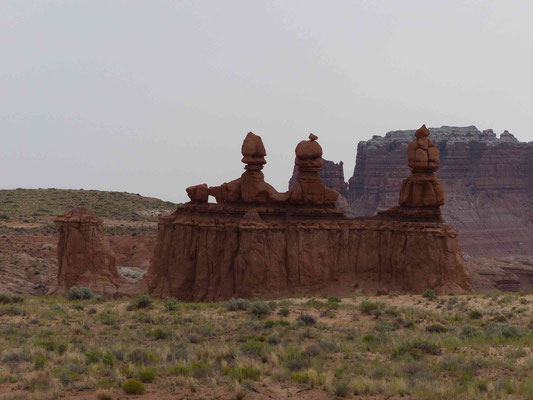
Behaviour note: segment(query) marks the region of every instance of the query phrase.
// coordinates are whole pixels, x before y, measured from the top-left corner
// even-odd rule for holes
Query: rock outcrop
[[[235,188],[217,189],[208,188],[208,193],[215,195],[218,204],[211,204],[191,198],[191,202],[178,208],[174,214],[161,217],[154,259],[146,278],[150,294],[161,297],[171,296],[190,301],[209,301],[240,297],[260,296],[265,298],[305,292],[352,292],[355,281],[364,288],[410,291],[421,291],[428,288],[440,290],[469,290],[470,285],[457,240],[457,233],[452,227],[437,220],[428,221],[406,220],[391,215],[368,218],[346,218],[335,205],[339,193],[327,189],[318,174],[322,164],[322,150],[316,141],[316,136],[311,135],[309,141],[301,142],[296,149],[296,162],[298,174],[291,190],[285,194],[276,194],[265,201],[248,201],[242,196],[235,195],[229,201],[218,193],[239,193],[238,185],[242,185],[242,180],[233,184]],[[279,201],[285,195],[287,201]],[[188,193],[198,190],[189,188]]]
[[[470,254],[483,256],[524,255],[533,253],[533,216],[531,199],[533,192],[533,143],[520,142],[506,131],[498,138],[492,130],[480,131],[473,126],[460,128],[456,127],[430,128],[432,141],[440,152],[440,169],[436,173],[446,194],[446,204],[442,208],[442,217],[460,231],[459,239],[462,249]],[[383,137],[375,136],[370,140],[358,143],[357,160],[353,175],[349,182],[349,204],[352,215],[374,215],[377,210],[392,207],[397,201],[397,194],[404,178],[408,173],[406,152],[415,130],[389,132]]]
[[[108,242],[103,233],[102,220],[84,207],[78,207],[63,215],[57,217],[54,221],[59,234],[59,239],[57,248],[58,264],[58,281],[56,286],[51,289],[50,294],[65,294],[70,287],[88,287],[95,293],[109,297],[115,297],[121,295],[134,294],[140,290],[124,279],[118,272],[114,255],[111,250]]]
[[[129,295],[145,292],[158,297],[172,296],[185,301],[211,301],[228,299],[232,297],[260,297],[269,298],[300,293],[334,293],[346,295],[353,293],[356,282],[361,289],[377,291],[399,290],[420,292],[429,288],[440,291],[470,290],[470,282],[459,247],[456,230],[436,217],[441,202],[436,179],[427,179],[436,200],[427,202],[426,182],[419,191],[416,184],[404,186],[411,192],[406,203],[402,199],[401,213],[394,209],[374,217],[362,218],[348,218],[335,206],[340,194],[325,185],[319,174],[323,164],[321,147],[314,134],[297,145],[295,152],[298,171],[292,190],[280,194],[266,182],[262,173],[266,152],[259,136],[249,133],[243,143],[242,150],[245,171],[239,179],[212,188],[204,184],[186,188],[191,201],[177,209],[173,214],[160,217],[154,256],[147,273],[136,282],[118,275],[114,257],[101,233],[101,220],[85,210],[77,209],[56,219],[60,235],[58,248],[59,268],[58,287],[52,293],[63,293],[73,286],[86,286],[105,296]],[[421,166],[418,155],[414,160],[413,175],[430,174],[438,165],[438,151],[428,151],[427,164]],[[426,209],[432,209],[433,218],[426,218]],[[217,204],[208,203],[209,196],[215,197]],[[427,140],[426,133],[423,129],[420,133]],[[411,218],[422,213],[424,218]],[[124,275],[131,275],[132,271],[123,271]]]

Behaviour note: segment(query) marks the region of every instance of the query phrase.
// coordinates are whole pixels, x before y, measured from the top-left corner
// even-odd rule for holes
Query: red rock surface
[[[300,142],[296,149],[298,175],[286,202],[271,202],[251,204],[244,201],[218,201],[218,205],[194,201],[178,208],[174,214],[160,218],[157,243],[152,264],[146,278],[150,294],[161,297],[171,296],[190,301],[207,301],[227,299],[233,297],[269,297],[322,290],[350,292],[356,282],[370,288],[385,290],[421,291],[430,288],[442,291],[470,289],[469,279],[457,241],[457,233],[452,226],[436,221],[427,222],[395,220],[393,216],[355,219],[346,218],[334,204],[339,194],[326,188],[318,174],[322,164],[322,150],[313,134],[308,141]]]
[[[160,217],[154,255],[147,274],[140,281],[132,282],[118,275],[114,256],[102,234],[102,220],[83,209],[77,209],[54,220],[60,233],[58,248],[59,267],[57,288],[52,293],[63,293],[73,286],[88,286],[98,293],[110,296],[134,294],[148,291],[152,296],[163,297],[171,296],[188,301],[211,301],[228,299],[232,297],[259,297],[268,298],[305,292],[313,293],[326,289],[329,293],[352,293],[356,285],[383,292],[395,290],[420,292],[429,288],[441,291],[470,290],[470,282],[459,247],[455,229],[439,220],[419,222],[396,218],[394,214],[369,218],[347,218],[335,205],[339,193],[325,186],[318,174],[323,165],[322,150],[315,135],[310,135],[309,140],[300,142],[295,150],[298,173],[294,187],[286,194],[277,193],[264,181],[261,171],[266,153],[259,137],[250,133],[245,139],[242,149],[246,172],[239,179],[207,190],[208,194],[216,197],[218,204],[209,204],[205,199],[206,187],[201,185],[187,189],[191,202],[178,208],[175,213]]]
[[[533,253],[533,216],[530,197],[533,193],[533,144],[518,142],[509,132],[504,132],[499,138],[490,130],[482,132],[472,126],[463,128],[452,127],[430,128],[432,140],[440,151],[440,169],[436,172],[446,193],[446,203],[442,208],[442,214],[445,220],[458,229],[462,250],[472,255],[493,256],[527,254]],[[349,181],[349,199],[351,215],[374,215],[378,209],[389,208],[396,204],[398,191],[401,187],[403,178],[408,174],[406,151],[415,131],[391,131],[383,137],[377,136],[358,145],[356,166],[352,177]]]
[[[355,282],[370,290],[382,289],[420,292],[428,288],[444,291],[470,289],[469,280],[457,241],[457,232],[448,224],[389,221],[378,218],[351,219],[343,217],[338,210],[303,206],[259,206],[242,205],[224,206],[212,204],[195,205],[191,203],[180,207],[173,215],[161,217],[154,262],[148,274],[150,293],[155,296],[172,296],[189,301],[210,301],[227,299],[233,297],[258,297],[269,298],[285,295],[323,291],[330,293],[352,293]]]
[[[108,242],[103,233],[103,221],[86,208],[78,207],[63,215],[57,217],[54,221],[59,233],[59,239],[57,247],[58,267],[58,275],[57,285],[51,289],[50,294],[64,294],[72,287],[88,287],[95,293],[110,297],[137,292],[136,288],[130,291],[131,283],[120,276],[117,269],[115,256],[111,250]]]

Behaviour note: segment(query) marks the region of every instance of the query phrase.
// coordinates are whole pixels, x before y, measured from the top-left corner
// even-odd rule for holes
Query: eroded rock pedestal
[[[172,215],[161,217],[157,244],[148,286],[151,294],[162,297],[171,296],[190,301],[207,301],[227,299],[233,297],[258,297],[268,298],[306,293],[352,294],[356,283],[363,289],[372,291],[379,289],[420,292],[428,288],[444,291],[470,289],[469,281],[457,240],[457,233],[451,226],[441,223],[426,223],[386,220],[379,217],[350,219],[343,217],[336,208],[290,206],[257,206],[242,204],[231,208],[223,205],[190,203],[181,207]]]
[[[298,175],[291,190],[285,194],[270,193],[269,197],[277,201],[252,200],[234,196],[229,201],[218,194],[220,189],[208,189],[209,193],[214,194],[219,204],[209,204],[203,196],[200,201],[193,196],[191,202],[178,208],[174,214],[160,218],[156,251],[150,270],[146,277],[150,294],[162,297],[171,296],[190,301],[207,301],[227,299],[233,297],[272,297],[316,292],[347,294],[352,293],[355,283],[368,290],[382,289],[420,292],[429,288],[441,291],[470,289],[469,278],[464,265],[455,229],[440,220],[439,201],[418,206],[418,176],[405,185],[411,192],[401,210],[392,210],[386,214],[368,218],[346,218],[335,205],[339,193],[325,187],[318,173],[322,165],[322,150],[316,141],[317,137],[311,134],[309,141],[300,142],[296,150],[296,162]],[[430,210],[431,218],[405,218],[404,212],[420,212]],[[432,179],[421,185],[424,189],[436,181]],[[240,193],[226,189],[225,193]],[[428,167],[422,173],[429,174]]]
[[[142,289],[118,274],[115,258],[103,233],[102,220],[85,208],[80,206],[63,215],[58,216],[54,221],[59,234],[59,238],[57,251],[58,257],[58,285],[51,289],[50,294],[64,294],[72,287],[88,287],[95,293],[109,297],[134,294]]]

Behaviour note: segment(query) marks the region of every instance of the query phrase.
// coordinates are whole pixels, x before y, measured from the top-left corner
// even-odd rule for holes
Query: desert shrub
[[[304,353],[307,357],[313,357],[317,356],[321,353],[322,349],[321,346],[320,346],[316,344],[311,344],[305,348]]]
[[[100,312],[99,317],[100,321],[104,324],[109,326],[116,325],[117,323],[117,315],[114,313],[110,311],[105,311],[101,313]]]
[[[183,343],[177,343],[172,347],[167,355],[167,359],[168,361],[179,360],[187,360],[188,358],[188,349],[187,344]]]
[[[24,301],[24,297],[17,295],[0,294],[0,304],[11,304],[20,303]]]
[[[433,324],[426,327],[426,331],[432,333],[442,333],[447,332],[448,328],[440,324]]]
[[[302,314],[296,319],[306,325],[313,325],[317,322],[315,317],[311,315],[307,314]]]
[[[471,338],[475,337],[479,335],[479,330],[475,327],[471,325],[464,325],[461,329],[461,331],[460,336],[464,338]]]
[[[189,366],[183,365],[176,365],[169,370],[169,375],[178,376],[178,375],[185,376],[189,376],[192,374],[192,370]]]
[[[283,307],[278,311],[278,315],[283,317],[287,317],[289,315],[289,311],[288,307]]]
[[[198,379],[207,377],[210,373],[210,366],[208,363],[204,362],[195,362],[191,364],[191,369],[193,377]]]
[[[335,303],[340,303],[341,301],[342,300],[338,297],[334,296],[330,296],[327,298],[328,302]]]
[[[436,355],[440,355],[442,351],[440,347],[434,343],[424,340],[413,340],[401,344],[397,346],[393,349],[392,356],[396,359],[406,357],[406,356],[417,360],[421,359],[424,354]]]
[[[423,294],[422,296],[425,298],[427,298],[429,300],[433,300],[437,298],[437,296],[434,290],[430,289],[427,289]]]
[[[143,309],[148,308],[152,306],[152,300],[148,294],[140,294],[132,299],[130,303],[127,308],[129,311],[139,309]]]
[[[476,310],[473,310],[469,312],[469,317],[472,319],[481,319],[483,315],[480,311]]]
[[[507,339],[512,338],[518,338],[524,335],[524,332],[518,327],[513,325],[507,324],[503,324],[489,323],[485,328],[488,336],[498,337],[502,337]]]
[[[378,306],[377,304],[367,300],[363,300],[365,301],[362,301],[359,307],[360,311],[364,314],[369,315],[373,312],[378,310]]]
[[[334,392],[335,396],[340,397],[344,397],[348,394],[350,390],[349,385],[345,382],[338,382],[335,386]]]
[[[116,356],[112,353],[111,352],[107,352],[103,354],[102,358],[104,365],[111,367],[115,365],[117,360]]]
[[[164,300],[164,309],[167,311],[174,311],[178,309],[179,307],[179,302],[176,298],[172,297],[169,297]]]
[[[26,362],[30,360],[29,354],[26,352],[22,350],[18,350],[14,351],[9,351],[4,354],[2,358],[2,361],[7,363],[20,362]]]
[[[151,332],[151,334],[155,339],[160,340],[167,339],[170,335],[168,331],[161,328],[157,328]]]
[[[27,315],[26,311],[17,305],[15,304],[9,304],[8,306],[4,306],[0,308],[0,316],[7,315],[12,316],[16,316]]]
[[[71,287],[68,291],[65,297],[69,300],[89,300],[94,298],[95,296],[91,289],[86,287]]]
[[[267,342],[267,343],[272,345],[276,345],[280,343],[281,343],[281,339],[277,336],[270,336],[266,338]]]
[[[262,301],[253,301],[255,302],[251,302],[248,308],[248,313],[257,317],[260,318],[264,317],[270,314],[272,311],[268,304]]]
[[[280,358],[290,371],[297,371],[302,370],[308,367],[310,363],[309,358],[296,346],[291,345],[286,348],[284,353],[280,357]]]
[[[37,356],[34,361],[34,369],[39,370],[43,369],[46,363],[46,358],[43,356]]]
[[[260,375],[260,371],[252,367],[238,367],[234,368],[225,368],[223,371],[224,374],[229,376],[236,380],[240,383],[246,380],[251,380],[255,381],[259,379]]]
[[[127,394],[134,395],[139,395],[144,393],[145,392],[145,388],[144,386],[139,380],[135,379],[129,379],[124,383],[122,387],[123,391]]]
[[[98,363],[101,358],[103,357],[101,352],[97,350],[94,350],[86,352],[86,362],[87,364]]]
[[[240,347],[242,352],[247,355],[261,357],[265,357],[268,353],[270,349],[267,343],[256,340],[249,340]]]
[[[142,349],[136,349],[134,350],[128,354],[128,361],[132,362],[136,364],[148,364],[152,363],[156,360],[156,356],[152,353],[146,350]]]
[[[139,374],[139,378],[141,382],[146,383],[150,383],[154,381],[157,375],[155,368],[144,368]]]
[[[250,305],[250,301],[246,299],[239,298],[237,299],[232,299],[228,302],[227,307],[226,307],[228,311],[233,311],[246,310],[248,309]]]

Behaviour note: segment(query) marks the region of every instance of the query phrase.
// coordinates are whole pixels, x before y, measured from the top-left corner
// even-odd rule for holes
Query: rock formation
[[[435,146],[428,137],[431,134],[424,124],[420,129],[415,132],[415,138],[410,143],[407,148],[408,160],[408,164],[412,171],[411,175],[407,178],[403,180],[400,191],[399,206],[380,214],[385,215],[393,215],[400,217],[417,220],[424,219],[432,219],[441,220],[440,206],[444,204],[444,193],[442,189],[440,181],[434,174],[440,164],[439,150]]]
[[[531,199],[533,192],[533,143],[520,142],[506,131],[498,138],[492,130],[480,131],[473,126],[465,127],[430,128],[432,141],[440,152],[440,168],[436,173],[446,194],[446,204],[442,208],[442,217],[460,231],[459,239],[462,250],[472,255],[495,256],[529,255],[533,253],[533,210]],[[406,154],[415,130],[389,132],[383,137],[375,136],[370,140],[358,143],[357,160],[353,175],[349,182],[349,203],[352,215],[374,215],[378,209],[389,208],[397,204],[398,192],[402,186],[402,181],[409,172],[406,161]]]
[[[117,270],[115,258],[103,233],[102,220],[84,207],[78,207],[63,215],[57,217],[54,221],[59,234],[59,240],[57,248],[58,264],[58,283],[49,293],[54,294],[65,294],[70,287],[89,287],[93,292],[109,297],[136,293],[139,289],[132,287],[132,283],[121,277]]]
[[[319,204],[335,204],[340,194],[334,190],[327,187],[323,182],[318,172],[322,169],[323,163],[322,156],[323,152],[321,147],[316,140],[319,138],[311,133],[308,141],[301,141],[295,149],[296,159],[295,163],[298,169],[298,173],[296,177],[296,181],[290,191],[289,200],[292,203]]]
[[[205,184],[193,186],[186,189],[188,195],[192,202],[203,203],[207,203],[209,194],[213,196],[219,204],[224,203],[233,203],[238,202],[253,203],[282,202],[287,200],[287,195],[279,193],[270,185],[264,181],[264,175],[261,171],[266,163],[265,157],[266,153],[264,146],[260,137],[249,131],[244,141],[241,150],[243,157],[241,161],[246,164],[245,171],[240,178],[216,187],[209,187]]]
[[[296,149],[297,178],[285,201],[280,201],[280,197],[262,202],[250,202],[236,195],[229,201],[219,193],[240,193],[237,189],[208,189],[217,196],[217,204],[193,201],[178,208],[174,214],[161,217],[154,259],[146,278],[150,293],[155,296],[171,296],[190,301],[209,301],[240,297],[260,296],[266,298],[305,292],[352,293],[355,282],[367,289],[386,288],[390,290],[419,291],[429,288],[440,290],[468,290],[470,285],[457,240],[457,232],[450,226],[438,221],[406,221],[389,215],[370,218],[346,218],[334,204],[339,193],[327,189],[320,179],[319,172],[322,165],[322,150],[315,135],[311,135],[310,140],[301,142]]]
[[[64,293],[70,286],[87,286],[107,297],[148,292],[153,296],[162,297],[172,296],[185,301],[211,301],[228,299],[232,297],[260,297],[269,298],[300,293],[350,295],[356,285],[365,290],[395,290],[420,292],[428,288],[442,291],[471,289],[469,279],[457,241],[457,231],[437,218],[403,218],[405,213],[410,215],[428,209],[437,210],[441,201],[419,201],[417,196],[426,196],[427,184],[432,188],[435,199],[441,199],[435,179],[426,178],[419,191],[416,174],[430,175],[437,166],[438,152],[431,151],[424,130],[416,140],[417,150],[427,144],[427,161],[423,166],[418,156],[414,158],[413,177],[408,178],[405,187],[412,192],[403,203],[401,212],[393,211],[370,218],[348,218],[335,206],[339,193],[325,186],[319,174],[323,164],[322,149],[314,135],[298,144],[295,151],[298,174],[291,191],[280,194],[265,181],[261,170],[265,162],[266,151],[259,136],[249,133],[241,147],[246,170],[239,179],[214,187],[200,184],[186,189],[191,201],[177,209],[173,214],[160,217],[154,255],[147,274],[138,281],[130,281],[118,275],[114,259],[101,232],[101,220],[84,210],[77,209],[56,219],[60,235],[58,250],[59,268],[58,288],[53,293]],[[216,198],[217,204],[207,203],[209,194]]]

